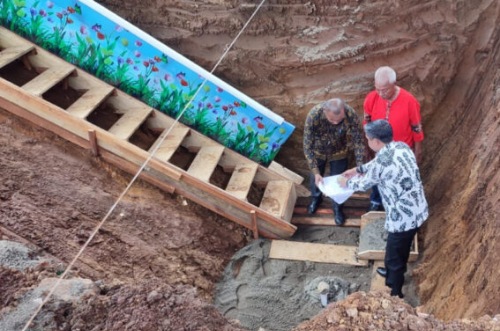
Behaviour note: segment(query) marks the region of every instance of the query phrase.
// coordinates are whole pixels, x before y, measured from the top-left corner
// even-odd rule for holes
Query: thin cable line
[[[22,331],[26,331],[43,307],[46,304],[62,281],[82,254],[97,233],[130,189],[157,151],[170,132],[191,104],[207,81],[209,79],[205,78],[198,88],[195,93],[184,107],[180,114],[179,114],[170,128],[160,135],[158,143],[147,158],[124,190],[100,222],[93,231],[85,243],[58,279],[45,298],[23,328]],[[222,55],[218,61],[210,72],[211,75],[217,68],[235,43],[265,2],[267,0],[262,0],[245,24]]]

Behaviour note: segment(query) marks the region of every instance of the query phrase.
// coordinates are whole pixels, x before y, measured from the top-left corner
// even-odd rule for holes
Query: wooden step
[[[82,119],[86,119],[110,94],[114,91],[114,87],[103,85],[105,86],[94,87],[90,89],[86,92],[67,109],[67,112],[77,117]]]
[[[0,52],[0,68],[2,68],[7,65],[34,50],[34,46],[26,44],[26,45],[13,46],[11,47],[6,48]]]
[[[354,246],[350,246],[327,244],[301,242],[281,240],[272,240],[269,254],[269,258],[274,259],[279,259],[325,263],[330,263],[360,266],[368,266],[368,261],[359,260],[356,256],[356,252],[357,248]]]
[[[153,109],[148,107],[142,107],[140,108],[135,108],[129,109],[123,115],[108,131],[118,137],[119,139],[128,140],[142,124],[147,118],[152,113]]]
[[[62,81],[75,71],[74,67],[67,65],[63,65],[61,66],[49,68],[33,79],[21,87],[25,90],[36,96],[40,96],[51,88],[57,84]]]
[[[224,151],[225,147],[220,145],[215,145],[213,146],[204,146],[200,149],[192,163],[187,171],[188,173],[197,178],[206,182],[208,182],[220,159]]]
[[[168,162],[172,156],[179,147],[184,139],[190,131],[189,127],[182,126],[178,124],[173,127],[164,140],[160,142],[160,137],[151,147],[149,151],[151,153],[156,149],[155,156],[158,159],[165,162]],[[161,143],[160,147],[156,148],[159,143]]]
[[[284,220],[288,222],[290,221],[293,214],[293,209],[297,198],[293,181],[281,180],[273,180],[268,182],[260,206],[260,208],[266,211],[276,217]]]
[[[258,168],[258,163],[246,163],[237,165],[233,172],[225,191],[242,200],[246,200],[249,191]]]

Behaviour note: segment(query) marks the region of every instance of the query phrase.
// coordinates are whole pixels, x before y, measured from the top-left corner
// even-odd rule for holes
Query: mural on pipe
[[[191,98],[197,94],[179,120],[185,124],[259,163],[267,165],[273,160],[282,145],[293,132],[295,127],[279,116],[179,54],[144,32],[100,5],[90,0],[71,1],[65,0],[3,0],[0,5],[0,19],[3,26],[32,41],[47,50],[170,116],[176,118],[185,108]],[[200,93],[195,94],[201,85]]]

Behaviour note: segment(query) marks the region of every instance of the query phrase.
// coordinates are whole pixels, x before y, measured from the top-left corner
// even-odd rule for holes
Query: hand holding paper
[[[354,191],[347,188],[344,188],[339,185],[338,178],[343,175],[335,175],[337,176],[324,177],[322,182],[319,183],[318,188],[326,195],[335,201],[336,203],[341,204],[345,202],[354,192]]]

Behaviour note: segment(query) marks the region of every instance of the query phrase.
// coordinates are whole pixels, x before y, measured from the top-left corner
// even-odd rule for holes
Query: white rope
[[[58,279],[47,295],[28,321],[23,328],[22,331],[26,331],[43,307],[46,304],[62,281],[82,254],[102,226],[113,212],[117,206],[128,192],[157,151],[163,142],[185,112],[208,80],[206,77],[198,88],[193,96],[189,100],[175,120],[172,126],[158,137],[159,142],[142,165],[126,187],[104,217],[95,228],[85,243]],[[266,0],[262,0],[245,24],[233,40],[230,45],[226,47],[225,51],[209,73],[212,74],[217,68],[243,32],[260,9]]]

